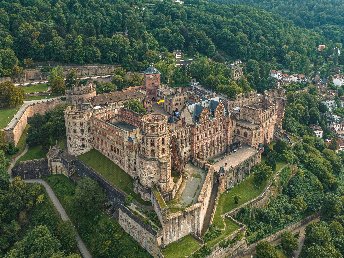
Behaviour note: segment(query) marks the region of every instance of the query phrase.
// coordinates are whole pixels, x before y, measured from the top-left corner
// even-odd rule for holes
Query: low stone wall
[[[11,82],[13,80],[9,77],[0,77],[0,83],[1,83],[9,81]]]
[[[5,135],[5,142],[12,142],[17,145],[23,132],[28,124],[28,119],[36,114],[44,114],[48,111],[51,110],[57,106],[64,103],[60,98],[54,98],[56,99],[51,99],[32,102],[24,103],[17,113],[16,113],[14,117],[3,131]]]
[[[118,209],[118,219],[119,223],[124,230],[129,234],[146,250],[154,257],[163,257],[160,251],[159,245],[160,239],[157,232],[155,231],[149,226],[143,223],[139,218],[132,214],[130,210],[123,206]]]
[[[248,207],[261,207],[265,205],[269,200],[272,194],[271,189],[271,185],[269,185],[264,191],[264,192],[257,197],[243,204],[227,213],[224,215],[228,217],[228,216],[235,217],[239,211],[243,208]]]
[[[274,234],[267,237],[255,243],[250,245],[245,248],[238,249],[237,251],[229,253],[227,253],[228,257],[232,257],[232,258],[245,256],[248,255],[252,254],[255,250],[257,244],[263,241],[271,242],[278,241],[281,237],[282,234],[287,231],[293,231],[298,229],[311,223],[319,218],[319,214],[315,214],[308,217],[303,220],[296,223],[290,225],[282,230],[279,231]]]
[[[33,160],[20,162],[16,165],[14,167],[12,170],[12,176],[15,177],[19,176],[20,177],[24,179],[36,179],[41,178],[45,176],[47,176],[51,174],[49,170],[47,159],[36,159],[38,160]]]
[[[100,185],[105,191],[110,201],[115,203],[124,204],[126,198],[126,194],[115,188],[104,178],[96,172],[91,168],[85,165],[82,161],[78,160],[75,160],[74,163],[75,172],[80,176],[83,177],[87,176],[98,182]]]

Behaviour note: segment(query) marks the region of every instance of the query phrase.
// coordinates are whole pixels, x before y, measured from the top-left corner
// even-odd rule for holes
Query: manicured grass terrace
[[[143,204],[147,204],[139,196],[139,195],[134,192],[133,179],[117,165],[98,151],[93,149],[93,150],[79,156],[78,158],[85,163],[85,164],[93,169],[106,179],[107,181],[115,187],[118,188],[127,194],[132,196],[138,201]]]
[[[29,148],[27,153],[18,160],[18,162],[23,161],[38,159],[41,159],[46,157],[46,150],[45,152],[42,148],[42,146],[34,146],[36,147],[31,147]]]
[[[218,205],[215,214],[214,221],[214,225],[219,228],[223,228],[224,226],[223,220],[221,216],[222,215],[253,199],[260,195],[263,191],[267,184],[267,182],[258,187],[255,186],[253,182],[254,177],[251,174],[250,176],[227,192],[223,193],[219,199]],[[234,199],[236,195],[240,196],[240,200],[239,200],[238,204],[235,204]]]
[[[26,94],[40,92],[46,92],[48,89],[48,85],[43,83],[41,84],[37,84],[28,86],[24,86],[20,87],[24,90],[25,95]]]
[[[225,226],[225,228],[226,229],[222,230],[222,234],[215,238],[207,242],[206,244],[208,247],[212,247],[219,243],[235,231],[241,227],[231,219],[227,218],[225,218],[224,220]]]
[[[165,258],[182,258],[186,257],[190,255],[201,247],[200,243],[194,238],[190,235],[187,235],[178,241],[170,244],[162,251],[164,255]]]
[[[21,107],[15,107],[17,108],[12,108],[0,109],[0,129],[1,129],[5,128],[12,119],[19,109]]]

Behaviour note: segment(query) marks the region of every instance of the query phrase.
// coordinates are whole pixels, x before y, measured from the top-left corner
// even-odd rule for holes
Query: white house
[[[323,137],[323,131],[320,126],[316,125],[312,125],[314,126],[311,126],[311,128],[316,136],[316,137],[321,138]]]

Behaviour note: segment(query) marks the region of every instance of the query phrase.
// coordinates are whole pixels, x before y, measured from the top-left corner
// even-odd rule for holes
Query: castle
[[[207,91],[200,87],[184,88],[171,88],[161,85],[159,71],[151,65],[144,73],[145,80],[143,86],[129,88],[122,91],[97,95],[93,83],[80,85],[67,92],[67,99],[71,105],[65,110],[65,119],[67,134],[67,145],[69,154],[77,156],[95,149],[110,159],[135,180],[134,189],[143,200],[150,201],[162,225],[161,234],[157,240],[158,245],[165,246],[189,234],[201,236],[209,225],[215,204],[212,200],[222,192],[232,187],[246,176],[254,165],[260,162],[261,149],[264,144],[268,144],[273,140],[275,133],[281,129],[285,103],[283,90],[279,89],[259,94],[255,92],[239,95],[234,101]],[[134,100],[141,103],[148,112],[140,114],[124,107],[126,103]],[[197,174],[195,181],[192,176]]]

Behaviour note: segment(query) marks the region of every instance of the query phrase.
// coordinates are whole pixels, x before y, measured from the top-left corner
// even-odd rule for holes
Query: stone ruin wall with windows
[[[275,132],[280,129],[284,112],[284,100],[282,92],[265,93],[264,95],[253,93],[238,96],[236,100],[228,100],[218,101],[215,106],[203,107],[196,117],[187,107],[182,110],[180,119],[170,123],[168,116],[158,113],[140,115],[122,107],[126,100],[135,99],[145,102],[144,98],[137,92],[141,89],[134,89],[134,92],[125,91],[108,94],[99,95],[90,99],[89,92],[73,95],[79,95],[74,103],[83,104],[68,107],[65,114],[67,131],[67,144],[69,153],[73,155],[79,155],[94,148],[110,159],[132,177],[135,181],[135,191],[139,193],[144,200],[151,200],[162,226],[161,238],[157,240],[163,247],[191,233],[201,236],[215,180],[220,176],[220,188],[221,192],[240,182],[249,172],[252,167],[260,161],[260,153],[257,149],[262,144],[271,142]],[[181,183],[175,184],[172,179],[172,170],[178,171],[182,176],[184,166],[190,161],[201,167],[207,166],[208,172],[206,179],[201,186],[201,191],[196,202],[187,208],[177,212],[169,212],[166,203],[174,198]],[[251,146],[256,151],[246,160],[237,166],[226,169],[222,174],[209,165],[210,159],[233,151],[232,144],[239,144]],[[146,83],[151,86],[147,94],[149,98],[155,97],[155,89],[159,74],[147,78]],[[144,237],[145,233],[138,235],[131,229],[123,225],[129,233],[135,235],[135,239]],[[124,214],[123,221],[131,221]],[[211,207],[212,213],[215,209]]]

